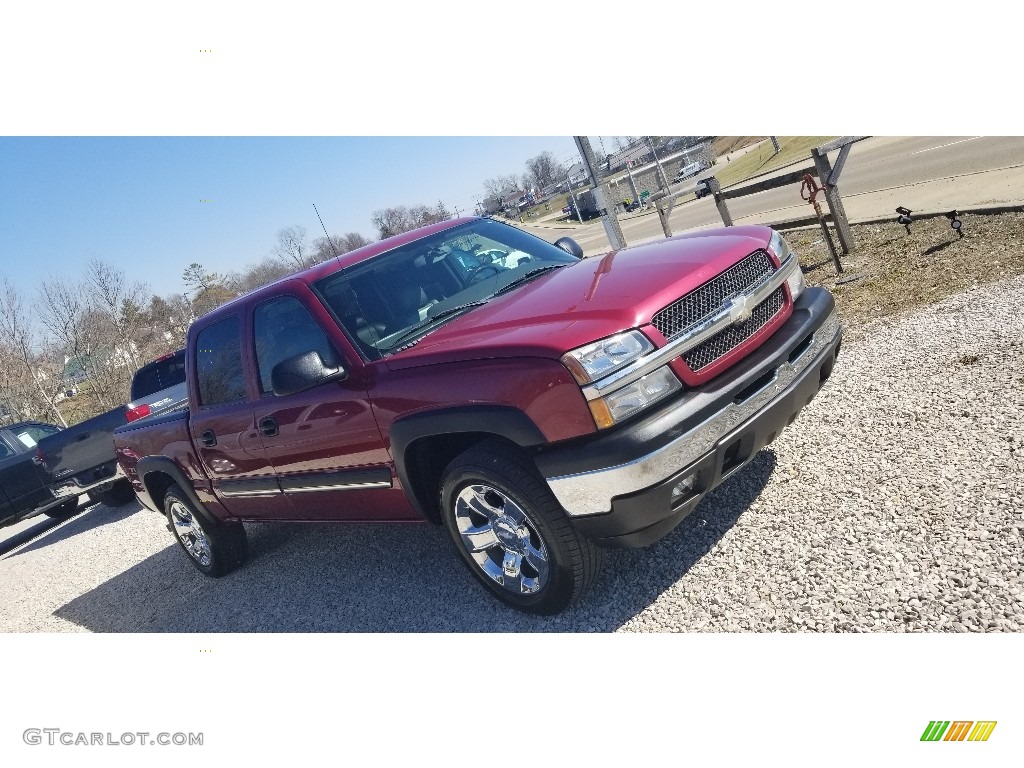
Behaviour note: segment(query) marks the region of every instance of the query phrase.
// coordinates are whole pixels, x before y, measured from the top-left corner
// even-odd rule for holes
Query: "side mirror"
[[[578,259],[584,259],[584,254],[583,250],[581,247],[576,241],[569,237],[563,237],[555,241],[554,245],[560,248]]]
[[[287,358],[274,366],[271,373],[272,392],[277,396],[288,396],[331,381],[347,378],[347,372],[342,365],[334,360],[325,363],[320,354],[314,350]]]

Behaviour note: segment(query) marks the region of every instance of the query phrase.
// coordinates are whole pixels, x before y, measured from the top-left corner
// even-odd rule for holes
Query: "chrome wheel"
[[[212,557],[209,539],[189,509],[175,499],[170,506],[170,512],[175,534],[178,538],[189,555],[202,567],[207,568],[212,564]]]
[[[515,501],[491,486],[480,484],[473,484],[464,488],[458,495],[455,502],[455,523],[461,542],[474,562],[486,576],[513,594],[536,594],[547,584],[550,569],[548,552],[535,524]]]

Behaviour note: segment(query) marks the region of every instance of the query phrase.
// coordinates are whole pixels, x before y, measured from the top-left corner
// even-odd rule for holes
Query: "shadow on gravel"
[[[130,569],[59,608],[54,615],[96,632],[369,632],[612,631],[636,615],[679,579],[721,539],[762,491],[776,465],[774,453],[767,449],[702,502],[686,521],[660,542],[643,550],[608,552],[602,577],[581,605],[554,617],[530,617],[506,607],[485,593],[461,564],[443,529],[424,525],[389,526],[310,524],[255,524],[248,526],[251,560],[239,570],[221,579],[208,579],[197,572],[168,535],[169,546]]]
[[[80,508],[76,514],[65,521],[48,519],[48,524],[41,524],[37,530],[33,528],[33,535],[25,540],[34,539],[31,544],[11,553],[3,553],[3,559],[12,559],[22,554],[51,545],[81,533],[122,519],[142,509],[138,502],[133,501],[119,507],[113,508],[100,504],[91,504]]]

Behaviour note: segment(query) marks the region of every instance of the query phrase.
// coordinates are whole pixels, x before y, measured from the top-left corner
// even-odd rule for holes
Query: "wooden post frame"
[[[724,197],[721,192],[721,188],[719,182],[713,176],[708,179],[710,189],[715,203],[725,227],[733,226],[733,222]]]
[[[848,155],[852,144],[868,137],[860,136],[850,136],[837,139],[812,149],[811,155],[826,198],[838,239],[844,255],[851,253],[855,247],[853,236],[843,204],[838,186],[839,177]],[[828,158],[828,152],[840,149],[834,168]]]
[[[656,206],[662,228],[666,238],[672,237],[672,232],[669,219],[675,200],[674,196],[657,201]]]

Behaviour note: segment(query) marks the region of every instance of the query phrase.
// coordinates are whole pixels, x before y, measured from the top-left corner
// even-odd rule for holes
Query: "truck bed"
[[[110,411],[67,428],[56,434],[48,436],[39,441],[37,448],[42,454],[42,466],[49,478],[55,497],[64,498],[86,492],[97,484],[114,478],[117,473],[116,457],[113,445],[113,433],[116,428],[126,423],[125,409],[122,405]]]

